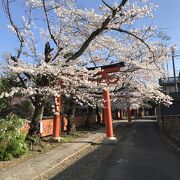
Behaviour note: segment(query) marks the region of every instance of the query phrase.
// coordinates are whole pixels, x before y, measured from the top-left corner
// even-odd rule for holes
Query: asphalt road
[[[96,180],[180,180],[180,153],[173,149],[161,136],[160,130],[155,122],[137,122],[128,126],[127,132],[125,135],[113,149],[109,155],[105,158],[101,164],[96,170],[93,175],[91,179]],[[117,136],[120,136],[123,127],[122,126],[117,129]]]

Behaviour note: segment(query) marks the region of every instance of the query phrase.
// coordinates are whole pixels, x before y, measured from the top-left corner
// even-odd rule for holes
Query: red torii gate
[[[127,113],[128,123],[131,123],[132,120],[131,115],[132,117],[131,113],[131,109],[129,105],[127,108]],[[122,98],[128,99],[131,98],[140,98],[138,96],[134,96],[130,95],[132,96],[121,95],[117,97]],[[123,114],[119,115],[122,116],[122,115]],[[120,111],[120,113],[121,113],[121,112]]]
[[[117,141],[116,136],[115,138],[113,132],[112,119],[112,115],[111,111],[110,98],[109,91],[108,89],[104,89],[103,92],[104,105],[103,112],[103,121],[105,122],[106,126],[106,138],[104,142],[108,144],[116,143]],[[101,68],[101,72],[98,73],[98,75],[101,75],[101,78],[97,79],[96,81],[100,83],[102,80],[106,80],[108,85],[109,84],[116,83],[119,79],[119,78],[111,76],[108,75],[111,73],[119,72],[122,67],[124,67],[124,63],[122,62],[118,63],[104,66],[89,68],[87,69],[90,70],[94,70],[96,68]]]
[[[105,143],[109,144],[116,143],[117,141],[116,136],[115,138],[113,133],[112,118],[110,101],[109,89],[104,89],[103,92],[104,105],[103,112],[104,116],[104,120],[106,123],[106,136]],[[96,67],[88,68],[86,69],[91,70],[93,70],[97,68],[101,68],[101,72],[97,72],[99,73],[96,75],[100,75],[103,76],[95,81],[100,82],[105,79],[106,80],[108,81],[108,84],[112,83],[116,83],[118,80],[118,78],[114,78],[110,76],[107,75],[110,73],[120,72],[120,68],[124,67],[124,63],[122,62],[118,63],[109,65]],[[60,108],[61,100],[60,95],[58,98],[57,96],[56,107],[56,112],[58,112],[55,116],[54,120],[53,135],[53,139],[59,141],[60,141],[60,126],[61,128],[60,119]],[[115,81],[111,81],[115,79]]]

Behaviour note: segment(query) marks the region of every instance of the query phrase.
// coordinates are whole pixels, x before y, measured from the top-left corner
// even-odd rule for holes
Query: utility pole
[[[166,87],[167,89],[168,87],[167,91],[167,94],[169,94],[171,89],[169,85],[168,85],[169,82],[170,83],[169,69],[168,64],[168,58],[166,62],[166,67],[168,74],[168,79],[167,77],[168,82],[167,84]]]
[[[174,82],[175,92],[178,92],[178,88],[177,83],[175,69],[175,64],[174,60],[175,54],[175,47],[173,47],[171,48],[172,52],[172,60],[173,68]]]

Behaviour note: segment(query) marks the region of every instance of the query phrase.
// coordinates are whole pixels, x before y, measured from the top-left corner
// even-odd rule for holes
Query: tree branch
[[[113,30],[127,34],[135,38],[136,39],[137,39],[145,45],[152,54],[154,54],[154,53],[146,42],[141,38],[129,31],[121,29],[113,28],[109,28],[112,30]]]
[[[17,75],[22,85],[26,90],[27,88],[27,87],[23,79],[18,72]],[[34,106],[35,106],[35,102],[33,98],[30,96],[29,97],[30,100],[33,105]],[[12,56],[11,59],[13,61],[16,63],[18,62],[18,58],[17,60],[16,58]],[[29,74],[25,73],[23,73],[29,80],[31,78]]]
[[[16,33],[18,40],[19,38],[20,46],[18,50],[18,53],[16,57],[16,59],[19,59],[22,52],[23,45],[24,41],[24,38],[20,32],[18,28],[15,24],[12,18],[10,10],[10,6],[9,6],[11,1],[7,0],[3,0],[2,5],[3,3],[3,8],[6,14],[6,15],[8,18],[12,27],[13,27]]]
[[[109,5],[103,0],[102,0],[103,4],[111,10],[113,11],[113,8]]]
[[[128,0],[122,0],[122,1],[119,6],[115,9],[113,9],[111,14],[102,22],[101,27],[92,32],[90,35],[85,41],[77,52],[76,52],[70,57],[65,61],[68,62],[69,62],[76,59],[77,58],[81,56],[88,47],[91,42],[99,35],[105,30],[107,29],[107,26],[112,19],[114,18],[117,13],[117,12],[121,11],[121,8],[126,4]]]
[[[3,8],[6,14],[6,15],[8,18],[11,25],[14,29],[18,39],[20,43],[20,44],[17,55],[15,56],[17,57],[13,57],[12,55],[11,59],[15,62],[17,63],[19,58],[20,58],[22,51],[24,40],[24,38],[17,26],[15,24],[12,18],[10,10],[10,4],[12,1],[7,0],[3,0],[2,5],[3,3]],[[26,85],[23,79],[20,75],[21,74],[17,74],[18,77],[23,87],[27,89]],[[33,105],[34,105],[35,102],[33,98],[31,97],[29,97],[29,98]],[[26,73],[24,73],[25,76],[30,79],[31,77]],[[30,22],[30,17],[29,19],[29,24]],[[31,9],[30,12],[31,14]]]
[[[21,74],[17,74],[18,78],[19,78],[21,83],[26,90],[27,88],[27,87],[23,79],[20,75]],[[34,107],[35,105],[35,100],[31,97],[33,96],[30,96],[28,97],[33,105]]]
[[[45,62],[48,63],[51,59],[51,53],[54,49],[50,47],[50,43],[48,41],[45,45],[44,53],[45,57]]]
[[[43,7],[45,15],[46,20],[49,33],[51,38],[57,47],[57,48],[61,50],[64,48],[60,47],[59,46],[59,45],[54,36],[51,30],[50,23],[48,15],[48,10],[46,8],[46,4],[45,0],[42,0]]]
[[[149,52],[151,52],[152,56],[152,60],[157,68],[160,69],[156,63],[154,59],[155,56],[154,53],[151,49],[149,45],[141,38],[129,31],[121,29],[111,28],[109,29],[114,30],[120,32],[125,33],[137,39],[141,42],[148,48]]]

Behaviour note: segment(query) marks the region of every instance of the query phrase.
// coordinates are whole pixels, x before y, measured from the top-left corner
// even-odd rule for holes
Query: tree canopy
[[[20,92],[25,95],[29,96],[33,104],[36,106],[36,100],[35,96],[46,96],[50,95],[57,96],[61,94],[68,96],[73,96],[75,102],[93,104],[96,100],[94,93],[102,91],[103,88],[109,87],[112,96],[120,98],[123,104],[122,96],[136,97],[136,102],[142,102],[142,99],[147,98],[166,103],[170,103],[171,98],[162,93],[157,81],[159,77],[164,77],[166,73],[163,67],[163,62],[167,59],[168,49],[163,42],[164,38],[158,36],[159,29],[154,26],[137,25],[136,23],[145,18],[153,18],[153,12],[158,6],[145,0],[135,1],[136,0],[129,1],[127,0],[115,1],[110,5],[104,0],[101,1],[98,12],[92,9],[82,9],[78,7],[75,0],[35,0],[17,1],[3,0],[3,4],[4,10],[10,23],[7,27],[16,35],[18,42],[15,52],[7,54],[8,65],[5,70],[17,74],[24,87],[14,87],[8,95],[13,95]],[[88,67],[97,67],[103,65],[107,65],[120,62],[124,62],[125,66],[120,72],[110,74],[111,77],[118,79],[116,83],[110,84],[105,80],[100,83],[92,81],[92,77],[96,78],[99,71],[102,71],[98,68],[89,72]],[[18,18],[13,16],[13,3],[23,3],[24,12]]]

